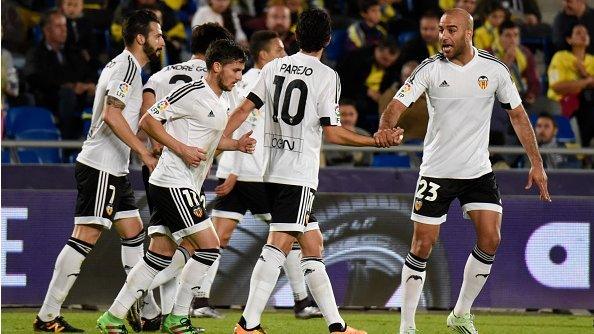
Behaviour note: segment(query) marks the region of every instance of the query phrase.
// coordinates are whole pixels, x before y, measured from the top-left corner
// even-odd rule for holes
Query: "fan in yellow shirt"
[[[493,46],[499,44],[499,35],[498,30],[500,25],[502,24],[506,17],[506,10],[500,3],[493,3],[489,8],[483,25],[475,30],[474,35],[474,46],[480,49],[491,50]]]

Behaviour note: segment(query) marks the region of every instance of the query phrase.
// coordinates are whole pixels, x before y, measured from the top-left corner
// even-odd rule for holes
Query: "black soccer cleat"
[[[43,321],[37,316],[34,322],[33,327],[35,332],[40,332],[63,333],[83,333],[84,330],[76,328],[71,325],[61,316],[59,316],[52,320],[47,322]]]
[[[151,319],[148,319],[144,317],[141,318],[142,327],[142,331],[144,332],[159,331],[161,327],[162,317],[161,313],[155,317]]]

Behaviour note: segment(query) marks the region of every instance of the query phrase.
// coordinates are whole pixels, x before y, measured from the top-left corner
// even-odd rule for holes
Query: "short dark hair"
[[[434,19],[438,21],[439,22],[443,13],[442,11],[433,9],[431,9],[424,12],[423,13],[420,18],[419,21],[422,19]]]
[[[498,28],[499,34],[501,34],[505,31],[503,30],[510,29],[519,28],[519,25],[514,22],[515,21],[509,20],[505,20]]]
[[[399,51],[398,45],[396,41],[393,37],[386,37],[378,42],[377,47],[381,49],[387,49],[389,50],[391,54],[395,54]]]
[[[147,37],[150,30],[150,23],[152,22],[159,23],[158,18],[154,12],[148,9],[141,9],[133,12],[128,16],[124,20],[122,26],[122,32],[124,43],[127,47],[128,46],[132,45],[137,35],[140,34]]]
[[[492,2],[491,4],[487,6],[485,14],[485,17],[492,13],[496,12],[497,11],[503,11],[507,16],[507,11],[506,9],[501,3],[497,2]]]
[[[348,98],[341,98],[339,101],[339,106],[342,105],[350,105],[355,107],[356,109],[356,101],[354,99]]]
[[[379,0],[359,0],[358,2],[359,10],[364,13],[368,11],[371,7],[375,6],[379,6]]]
[[[296,36],[300,49],[306,52],[316,52],[322,50],[326,45],[330,39],[331,31],[331,23],[329,15],[324,11],[320,9],[308,9],[300,14],[296,28]]]
[[[57,8],[53,8],[48,10],[43,13],[40,19],[39,26],[43,29],[50,23],[51,19],[52,16],[56,15],[60,15],[64,16],[62,12],[58,9]]]
[[[273,31],[269,30],[262,30],[256,32],[252,34],[250,41],[250,46],[249,48],[250,54],[254,62],[258,61],[259,52],[267,49],[270,42],[272,40],[279,37],[277,33]]]
[[[233,40],[225,39],[221,39],[223,40],[218,40],[211,43],[206,52],[206,60],[207,69],[211,70],[214,63],[217,62],[221,63],[223,65],[236,61],[245,63],[247,60],[247,55],[244,49],[237,43]]]
[[[217,23],[210,22],[200,25],[194,27],[192,31],[191,44],[191,54],[205,54],[210,44],[215,41],[220,40],[226,39],[230,40],[234,39],[234,38],[229,31]]]
[[[537,120],[541,118],[545,118],[550,119],[553,124],[554,128],[557,128],[558,126],[556,121],[554,117],[550,113],[546,112],[542,112],[538,115]]]

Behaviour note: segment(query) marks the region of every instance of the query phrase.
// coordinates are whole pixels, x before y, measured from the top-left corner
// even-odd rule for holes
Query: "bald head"
[[[473,30],[473,19],[472,15],[465,10],[460,8],[454,8],[452,9],[446,10],[442,17],[442,20],[447,17],[453,21],[459,23],[459,26],[465,26],[466,29]]]

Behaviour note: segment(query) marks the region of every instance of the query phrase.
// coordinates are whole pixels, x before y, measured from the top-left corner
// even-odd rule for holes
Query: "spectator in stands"
[[[151,71],[159,70],[164,65],[172,64],[181,62],[181,51],[186,42],[186,34],[184,26],[178,19],[175,12],[161,0],[132,0],[128,1],[122,1],[115,10],[111,30],[112,37],[116,43],[122,43],[122,19],[135,10],[144,9],[149,9],[160,13],[161,26],[163,31],[165,42],[165,52],[161,52],[161,64],[155,64],[151,61]]]
[[[396,15],[396,11],[393,5],[397,1],[395,0],[379,0],[380,7],[381,13],[381,22],[386,23]]]
[[[541,113],[538,117],[535,126],[535,133],[538,144],[540,148],[554,148],[567,147],[556,140],[558,127],[554,117],[547,113]],[[545,168],[579,168],[579,163],[575,155],[564,155],[556,153],[550,153],[548,154],[542,154],[543,163]]]
[[[524,102],[530,105],[534,103],[541,89],[535,62],[534,56],[528,48],[520,45],[520,29],[518,25],[511,20],[507,20],[499,26],[499,35],[500,43],[493,46],[493,53],[507,65],[510,71],[515,84]]]
[[[274,4],[267,7],[266,18],[266,28],[269,30],[275,31],[280,37],[285,47],[285,52],[289,55],[295,54],[299,51],[299,47],[296,41],[295,34],[290,30],[291,26],[291,14],[290,10],[286,5],[280,4]]]
[[[380,42],[377,46],[355,50],[346,55],[344,59],[338,64],[337,71],[341,78],[342,90],[342,94],[345,98],[349,98],[355,100],[357,108],[361,113],[358,125],[368,131],[373,132],[377,128],[378,120],[378,102],[381,95],[397,78],[397,74],[394,65],[399,53],[395,41],[388,39]]]
[[[354,151],[328,151],[324,152],[326,166],[370,166],[372,163],[373,153],[369,152],[363,152],[352,150]],[[358,112],[355,103],[355,101],[347,99],[341,99],[339,103],[341,126],[353,132],[366,136],[370,136],[369,132],[356,126],[358,118]]]
[[[360,0],[359,4],[361,20],[358,21],[350,25],[347,30],[348,37],[346,43],[346,48],[348,52],[359,48],[376,45],[387,36],[387,32],[381,25],[381,17],[382,15],[380,5],[378,0]]]
[[[98,42],[95,37],[92,24],[83,14],[84,0],[58,0],[58,7],[67,20],[67,34],[66,47],[79,49],[85,59],[94,69],[98,70],[102,68],[103,64],[99,61],[97,57],[102,50],[100,50]]]
[[[499,44],[499,34],[498,30],[500,26],[506,18],[506,10],[501,4],[494,2],[489,7],[483,25],[475,30],[474,35],[474,47],[491,51],[494,45]]]
[[[242,28],[237,14],[232,9],[230,0],[209,0],[207,6],[200,7],[192,19],[192,27],[210,22],[220,23],[219,24],[224,27],[233,35],[234,35],[237,42],[247,46],[248,44],[247,37]]]
[[[587,49],[590,44],[590,37],[585,26],[580,23],[567,31],[565,41],[571,46],[571,50],[558,51],[553,57],[548,69],[549,84],[548,97],[553,100],[560,102],[563,114],[567,117],[575,116],[579,127],[582,146],[586,147],[590,146],[590,142],[594,135],[594,55],[588,53]]]
[[[403,64],[412,60],[416,61],[419,63],[440,51],[439,38],[439,28],[440,14],[436,12],[430,11],[427,12],[421,17],[419,30],[420,36],[407,42],[402,48],[401,54],[395,66],[398,74],[401,71]]]
[[[429,115],[428,117],[427,101],[424,94],[402,114],[398,121],[398,126],[405,131],[404,141],[407,142],[423,140],[426,134]],[[405,82],[419,64],[417,61],[412,60],[403,65],[398,82],[397,82],[384,92],[380,98],[379,103],[379,113],[380,117],[388,105],[393,99],[395,94]]]
[[[586,0],[562,0],[563,8],[555,17],[553,25],[553,42],[557,49],[565,49],[567,46],[567,42],[564,33],[576,24],[581,24],[586,27],[590,36],[594,36],[594,10],[587,5]],[[594,44],[591,44],[587,50],[589,54],[594,54]]]
[[[474,21],[473,21],[475,29],[482,25],[479,14],[478,16],[477,13],[477,0],[457,0],[456,3],[455,7],[463,9],[467,11],[473,17]]]
[[[96,74],[90,68],[79,50],[66,47],[67,33],[66,17],[56,8],[45,13],[40,22],[43,32],[43,40],[30,51],[27,56],[25,71],[26,78],[33,92],[37,105],[50,109],[57,117],[63,139],[78,139],[81,135],[82,128],[81,117],[81,110],[91,105],[95,90]]]
[[[1,93],[2,101],[1,99],[2,107],[1,105],[2,113],[2,119],[4,119],[4,114],[9,107],[8,98],[16,98],[19,94],[19,80],[17,70],[14,66],[12,56],[10,52],[2,47],[1,52]]]

